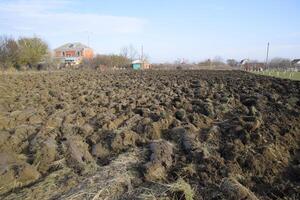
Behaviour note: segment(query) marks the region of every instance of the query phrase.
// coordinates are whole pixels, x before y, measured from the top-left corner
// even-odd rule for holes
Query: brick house
[[[62,63],[72,65],[80,64],[83,59],[89,59],[93,58],[94,54],[92,49],[89,47],[83,44],[79,43],[68,43],[59,47],[54,50],[55,57],[61,61]]]

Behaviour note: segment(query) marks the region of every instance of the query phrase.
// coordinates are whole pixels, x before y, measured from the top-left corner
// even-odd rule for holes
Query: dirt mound
[[[158,141],[154,141],[151,143],[149,148],[151,153],[150,157],[150,161],[145,164],[145,173],[144,173],[146,181],[156,181],[165,178],[167,172],[172,165],[173,163],[173,158],[172,160],[173,152],[173,148],[172,144],[166,141],[162,140]]]
[[[0,199],[200,199],[300,199],[300,82],[260,76],[238,71],[130,71],[114,72],[70,71],[1,75],[0,84]]]
[[[22,186],[27,185],[37,180],[40,176],[40,174],[35,167],[27,163],[21,156],[3,152],[3,153],[0,154],[0,167],[1,177],[0,181],[1,193],[4,193],[12,189]]]
[[[258,200],[258,198],[250,191],[233,178],[224,178],[221,183],[220,187],[223,192],[227,197],[229,199],[234,199],[232,200],[239,199]]]

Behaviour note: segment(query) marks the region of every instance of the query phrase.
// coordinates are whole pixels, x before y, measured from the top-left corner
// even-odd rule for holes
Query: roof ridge
[[[90,47],[80,42],[68,42],[70,43],[66,43],[54,49],[54,50],[65,49],[73,49],[86,48],[90,48]]]

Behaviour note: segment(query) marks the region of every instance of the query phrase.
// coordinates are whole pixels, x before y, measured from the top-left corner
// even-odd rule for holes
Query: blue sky
[[[0,34],[16,37],[35,35],[41,37],[49,43],[50,47],[54,48],[66,42],[82,42],[87,44],[89,34],[89,44],[98,53],[104,54],[111,53],[119,53],[122,46],[131,44],[137,48],[143,44],[145,51],[149,56],[152,62],[170,62],[180,58],[184,58],[192,62],[220,56],[225,60],[229,58],[240,59],[246,58],[264,60],[267,42],[270,42],[270,57],[300,58],[300,0],[253,0],[249,1],[233,0],[153,0],[149,1],[133,0],[87,0],[83,1],[75,0],[0,0]]]

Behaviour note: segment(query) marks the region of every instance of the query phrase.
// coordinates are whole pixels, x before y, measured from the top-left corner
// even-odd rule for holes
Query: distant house
[[[248,59],[244,59],[240,61],[240,65],[242,66],[250,62],[250,60]]]
[[[300,66],[300,59],[296,59],[292,60],[292,65],[295,66]]]
[[[72,65],[80,64],[81,62],[84,58],[89,59],[93,58],[94,54],[92,49],[89,47],[83,44],[79,43],[67,43],[55,49],[55,57],[59,59],[62,63]]]
[[[262,71],[264,69],[265,65],[264,63],[253,61],[248,60],[250,59],[243,59],[242,61],[241,59],[240,65],[241,69],[245,70],[246,71]]]
[[[150,69],[150,65],[147,61],[143,60],[136,60],[132,62],[132,67],[134,70],[143,69]]]
[[[291,65],[294,71],[300,71],[300,59],[295,59],[291,61]]]

